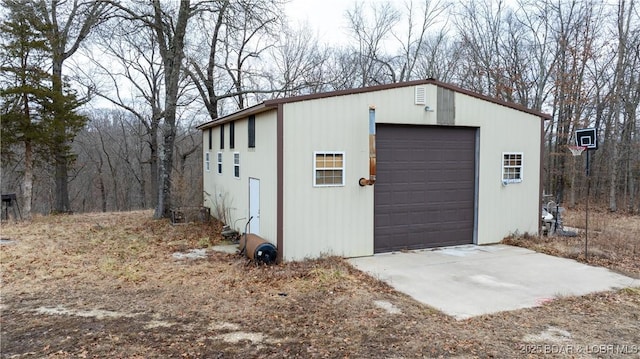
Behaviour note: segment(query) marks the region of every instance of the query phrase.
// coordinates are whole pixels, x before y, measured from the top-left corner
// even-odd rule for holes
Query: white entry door
[[[248,233],[251,233],[259,235],[260,233],[260,180],[255,178],[249,178],[249,217],[252,218],[249,225]]]

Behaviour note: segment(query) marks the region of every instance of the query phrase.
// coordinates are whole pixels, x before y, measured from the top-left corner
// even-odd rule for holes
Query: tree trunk
[[[158,201],[154,215],[155,218],[168,218],[171,205],[171,193],[172,187],[171,178],[173,166],[173,148],[175,140],[175,105],[173,114],[169,114],[165,119],[165,134],[163,137],[163,144],[162,157],[160,160],[160,168]]]
[[[24,173],[22,191],[23,195],[23,203],[22,207],[23,211],[23,215],[25,219],[31,219],[33,188],[33,145],[30,137],[25,136],[24,144],[25,156]],[[24,109],[23,109],[27,127],[32,127],[30,108],[28,95],[25,91],[23,95]],[[26,87],[27,85],[24,75],[22,78],[22,85]],[[26,68],[27,64],[23,62],[23,68]]]
[[[121,209],[120,203],[118,198],[119,192],[118,185],[119,179],[117,175],[117,170],[112,162],[111,157],[105,146],[105,142],[101,131],[98,129],[98,134],[100,139],[102,151],[107,160],[107,164],[109,167],[110,174],[113,182],[113,189],[114,207],[116,211],[120,211]]]
[[[60,151],[54,156],[55,160],[55,189],[54,212],[59,213],[68,213],[71,211],[68,191],[68,173],[67,156]]]
[[[571,177],[570,179],[571,183],[569,195],[569,200],[568,207],[574,207],[576,203],[576,180],[577,180],[575,164],[575,157],[572,165],[571,168]]]
[[[99,186],[101,197],[101,209],[102,213],[107,212],[107,198],[105,185],[102,174],[100,171],[99,178]]]
[[[609,210],[613,212],[617,211],[617,174],[618,152],[618,147],[616,142],[611,144],[611,155],[608,161],[610,167],[609,170],[610,177],[609,180]],[[611,138],[618,139],[617,120],[614,119],[612,122],[613,129],[613,137]]]
[[[170,36],[166,36],[165,29],[164,13],[158,0],[153,0],[155,29],[159,44],[161,56],[163,60],[165,81],[165,112],[163,128],[163,144],[160,161],[158,201],[154,214],[155,218],[168,218],[171,204],[171,193],[172,185],[171,178],[173,166],[173,155],[176,132],[176,114],[181,72],[184,55],[184,45],[187,23],[191,13],[189,0],[184,0],[180,2],[179,10],[174,28],[168,31],[173,30]]]
[[[622,96],[626,54],[626,46],[631,17],[627,14],[628,18],[625,18],[625,0],[620,0],[618,6],[618,17],[617,21],[618,39],[617,60],[615,72],[614,94],[612,116],[613,137],[612,152],[611,156],[608,160],[610,164],[609,202],[609,211],[617,211],[617,183],[618,177],[617,173],[618,169],[619,152],[618,149],[619,133],[618,129],[620,116],[622,112],[622,103],[624,100]]]
[[[65,148],[66,144],[64,140],[65,136],[65,129],[60,126],[55,126],[53,137],[56,142],[54,146],[55,155],[54,156],[54,162],[55,174],[54,178],[55,182],[54,212],[61,213],[67,213],[71,211],[68,189],[68,160]],[[52,88],[55,94],[63,94],[62,83],[62,64],[64,60],[62,54],[54,53],[52,64]],[[64,120],[56,118],[61,115],[54,112],[55,120],[64,123]]]
[[[159,164],[158,151],[158,128],[157,124],[152,124],[149,146],[150,150],[150,157],[149,161],[150,165],[150,171],[151,191],[152,195],[151,200],[151,206],[156,207],[158,203],[159,189],[159,169],[158,162]]]
[[[22,189],[23,195],[22,214],[24,219],[30,219],[31,217],[32,206],[33,184],[33,153],[32,144],[30,140],[25,140],[24,144],[25,150],[25,154],[24,177]]]

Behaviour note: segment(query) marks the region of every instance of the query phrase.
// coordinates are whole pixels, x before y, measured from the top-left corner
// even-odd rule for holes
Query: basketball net
[[[573,156],[580,156],[583,151],[586,150],[586,147],[580,146],[568,146],[568,147],[571,152]]]

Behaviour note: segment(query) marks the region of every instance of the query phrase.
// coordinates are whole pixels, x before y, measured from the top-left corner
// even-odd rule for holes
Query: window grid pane
[[[322,186],[326,186],[343,185],[344,181],[344,155],[341,153],[317,153],[315,156],[315,185]]]
[[[512,182],[518,182],[522,181],[522,169],[523,165],[522,158],[522,153],[503,153],[503,175],[502,177],[503,181]]]
[[[234,176],[235,178],[239,178],[240,176],[240,154],[238,153],[234,153],[233,161],[234,165]]]

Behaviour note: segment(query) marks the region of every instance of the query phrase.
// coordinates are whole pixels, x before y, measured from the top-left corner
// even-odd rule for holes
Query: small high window
[[[218,152],[217,155],[217,172],[218,174],[222,174],[222,161],[223,155],[222,157],[222,152]]]
[[[314,186],[344,186],[344,173],[345,169],[344,152],[314,152]]]
[[[208,131],[208,149],[211,150],[212,148],[212,128],[209,128]]]
[[[248,119],[248,147],[251,148],[255,148],[255,115],[251,115]]]
[[[229,147],[230,149],[234,149],[235,145],[235,122],[230,122],[229,125]]]
[[[234,177],[236,178],[240,178],[240,154],[237,152],[235,152],[234,155]]]
[[[205,169],[208,173],[210,170],[210,154],[211,153],[207,152],[205,154]]]
[[[221,150],[224,149],[224,124],[220,125],[220,148]]]
[[[511,152],[507,153],[503,153],[502,168],[502,179],[503,183],[517,183],[522,182],[523,178],[522,176],[523,168],[523,153],[519,152]]]

